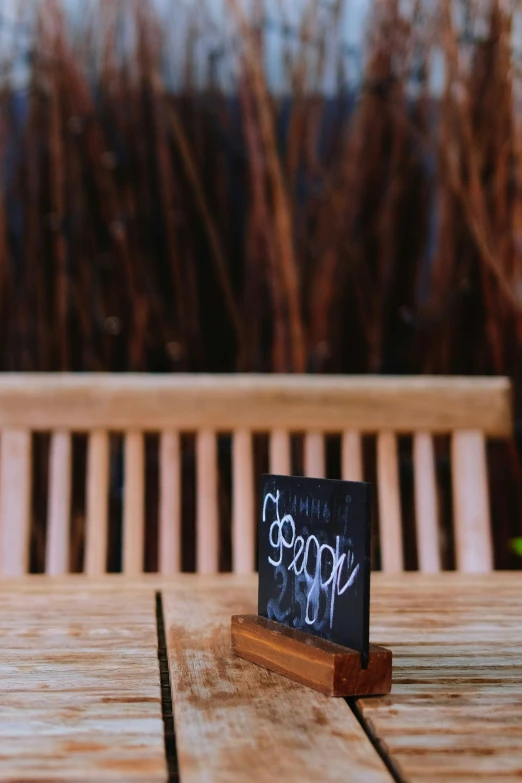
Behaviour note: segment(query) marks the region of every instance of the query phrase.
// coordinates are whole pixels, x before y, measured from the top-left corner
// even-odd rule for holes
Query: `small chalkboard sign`
[[[370,486],[365,483],[271,475],[264,475],[261,482],[261,503],[259,523],[259,582],[257,615],[236,615],[231,618],[231,648],[236,655],[331,696],[348,697],[390,693],[392,677],[392,652],[386,648],[369,643],[370,545]]]
[[[259,527],[259,573],[258,614],[268,619],[360,652],[362,669],[367,667],[369,652],[370,534],[370,487],[368,483],[272,475],[263,475],[261,483],[261,505]]]

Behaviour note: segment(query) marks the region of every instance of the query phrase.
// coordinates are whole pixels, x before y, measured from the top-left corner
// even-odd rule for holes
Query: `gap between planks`
[[[403,776],[398,766],[389,752],[384,742],[376,733],[370,721],[366,719],[358,704],[359,699],[355,698],[347,698],[346,701],[351,710],[376,752],[380,757],[395,783],[406,783],[406,780]]]
[[[164,732],[165,752],[168,775],[168,783],[177,783],[179,779],[179,774],[176,745],[172,697],[172,689],[169,669],[162,597],[159,591],[155,593],[156,603],[156,615],[158,650],[158,657],[161,691],[161,703]]]

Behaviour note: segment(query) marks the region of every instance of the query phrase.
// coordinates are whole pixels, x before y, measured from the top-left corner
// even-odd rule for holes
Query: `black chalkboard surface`
[[[259,526],[259,576],[258,615],[359,651],[363,669],[367,666],[369,651],[370,535],[370,485],[366,483],[272,475],[263,475],[261,481],[261,510]]]

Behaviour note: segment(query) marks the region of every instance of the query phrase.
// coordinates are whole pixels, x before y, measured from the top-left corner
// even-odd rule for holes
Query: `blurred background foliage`
[[[2,155],[0,213],[0,370],[28,370],[507,374],[514,380],[518,410],[522,386],[522,2],[467,0],[373,0],[360,48],[347,43],[341,21],[348,0],[306,0],[297,18],[285,0],[245,3],[225,0],[219,25],[208,0],[166,4],[163,13],[146,0],[90,0],[72,14],[57,0],[14,0],[9,14],[0,17],[0,151]],[[515,443],[496,447],[492,482],[499,499],[495,522],[503,530],[499,564],[512,564],[516,546],[506,544],[521,529],[520,466]],[[266,75],[277,56],[280,80],[275,90]]]

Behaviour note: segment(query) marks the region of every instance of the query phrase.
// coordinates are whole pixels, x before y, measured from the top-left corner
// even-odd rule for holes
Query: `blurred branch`
[[[212,251],[217,276],[232,325],[234,329],[239,351],[241,352],[243,330],[239,313],[235,301],[230,281],[230,276],[227,266],[225,255],[222,249],[216,224],[210,212],[188,139],[177,114],[174,108],[170,107],[169,114],[171,128],[180,152],[181,158],[190,182],[194,190],[197,205],[200,211]]]
[[[290,328],[291,364],[290,369],[296,372],[304,372],[306,363],[305,342],[300,299],[300,288],[293,244],[293,233],[291,209],[284,181],[280,158],[278,154],[274,123],[260,56],[253,33],[237,0],[228,0],[238,21],[244,39],[243,57],[250,84],[255,97],[261,136],[263,141],[269,175],[271,181],[274,206],[274,216],[281,276],[289,313]]]

